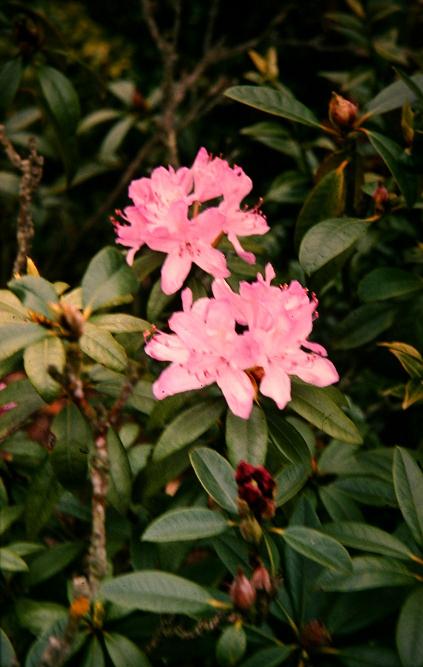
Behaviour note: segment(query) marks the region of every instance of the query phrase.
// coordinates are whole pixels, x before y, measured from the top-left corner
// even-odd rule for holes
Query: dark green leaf
[[[277,646],[263,649],[258,651],[242,663],[240,667],[277,667],[285,662],[291,654],[293,649],[289,646]]]
[[[252,412],[248,420],[237,417],[230,411],[227,412],[226,425],[226,442],[228,450],[228,457],[231,464],[236,467],[240,460],[244,460],[254,465],[263,465],[266,458],[268,436],[266,418],[264,413],[258,406],[253,406]]]
[[[117,151],[118,151],[126,136],[137,120],[137,117],[132,115],[125,115],[114,124],[107,133],[102,142],[99,151],[99,159],[105,161],[113,159]]]
[[[114,666],[117,667],[150,667],[150,662],[143,652],[130,640],[125,636],[115,633],[107,633],[104,634],[105,645]]]
[[[247,646],[247,637],[241,625],[237,624],[233,624],[225,628],[219,638],[216,645],[216,655],[218,664],[222,667],[232,667],[237,664],[244,654]]]
[[[334,488],[344,493],[355,500],[359,503],[378,507],[389,506],[396,507],[396,500],[391,480],[388,482],[382,479],[362,474],[364,475],[353,475],[340,478],[333,484]]]
[[[100,642],[98,638],[94,635],[91,639],[86,652],[83,662],[81,663],[81,667],[105,667],[105,659],[103,649]]]
[[[191,463],[200,482],[207,492],[221,507],[234,514],[238,513],[237,503],[236,501],[238,493],[237,486],[235,480],[235,471],[226,460],[214,450],[204,447],[200,447],[193,450],[190,454]]]
[[[350,349],[355,348],[370,342],[394,323],[396,312],[395,308],[385,303],[370,303],[361,306],[350,312],[344,320],[337,326],[336,333],[336,340],[334,344],[338,349]]]
[[[361,280],[358,286],[358,295],[362,301],[369,302],[405,296],[419,291],[423,291],[423,282],[419,277],[401,269],[393,268],[377,268],[372,271]]]
[[[337,655],[342,664],[348,667],[401,667],[400,662],[395,652],[386,646],[373,644],[373,645],[356,646],[340,649]]]
[[[353,499],[339,489],[334,484],[330,484],[319,488],[319,495],[322,502],[331,519],[335,521],[361,521],[363,518],[361,511]]]
[[[311,274],[321,269],[330,262],[352,248],[355,244],[367,231],[368,227],[366,223],[360,220],[353,218],[333,218],[316,224],[307,231],[302,239],[299,251],[299,260],[302,266],[307,273]]]
[[[326,591],[356,591],[374,588],[398,586],[411,586],[415,581],[415,575],[404,565],[398,561],[380,558],[372,556],[352,558],[353,569],[351,574],[344,574],[336,572],[324,572],[319,579],[319,586]]]
[[[197,508],[184,508],[169,511],[162,515],[150,524],[142,536],[142,541],[161,542],[170,542],[201,539],[202,538],[215,536],[227,530],[228,526],[227,522],[222,515],[209,509]]]
[[[269,430],[269,434],[271,441],[284,458],[293,463],[309,463],[311,457],[311,453],[307,444],[301,434],[294,426],[281,416],[281,414],[276,412],[268,412],[267,419]]]
[[[410,345],[399,342],[391,342],[389,343],[379,343],[380,346],[387,347],[392,354],[397,358],[407,373],[413,378],[418,379],[423,378],[423,360],[422,356],[417,349]]]
[[[295,98],[292,94],[284,91],[262,86],[234,86],[225,91],[225,96],[242,103],[268,113],[285,118],[291,121],[314,127],[320,127],[319,120],[314,116],[313,112]]]
[[[412,533],[414,538],[419,545],[423,546],[423,474],[418,465],[406,449],[397,447],[394,456],[393,475],[395,492],[399,506],[406,522]]]
[[[226,531],[210,541],[219,558],[231,574],[235,576],[240,566],[246,574],[250,574],[251,567],[249,557],[249,552],[247,544],[240,535],[238,531]]]
[[[50,374],[49,369],[53,366],[59,373],[63,373],[66,357],[65,349],[62,342],[59,338],[51,336],[26,347],[24,354],[24,367],[29,379],[39,393],[46,401],[50,401],[59,394],[61,387],[59,383],[54,380]]]
[[[325,535],[314,529],[303,526],[291,526],[282,530],[282,537],[287,544],[304,556],[331,570],[335,570],[339,572],[347,573],[352,570],[352,565],[351,560],[347,551],[341,544],[331,537]]]
[[[56,477],[53,469],[49,460],[47,460],[36,473],[33,478],[26,497],[25,518],[27,535],[31,539],[37,536],[39,532],[48,521],[57,503],[62,492],[62,489]]]
[[[25,584],[30,587],[38,584],[49,579],[59,572],[65,569],[81,552],[84,548],[83,542],[75,542],[62,543],[49,548],[33,558],[29,565],[29,572],[25,577]]]
[[[405,102],[413,102],[416,96],[409,88],[404,81],[399,80],[389,85],[376,95],[367,105],[367,109],[372,115],[381,114],[402,107]],[[411,79],[415,85],[417,85],[419,89],[423,90],[423,74],[417,74],[411,77]]]
[[[324,525],[321,531],[333,537],[346,546],[361,550],[379,554],[393,558],[408,560],[412,555],[409,550],[400,540],[386,532],[376,527],[371,526],[365,523],[343,521],[343,522]]]
[[[121,304],[131,300],[131,295],[136,290],[138,285],[132,270],[127,264],[121,253],[114,247],[106,247],[96,254],[90,263],[83,277],[82,282],[83,301],[84,307],[92,311]]]
[[[177,416],[165,429],[159,439],[153,453],[153,461],[159,461],[190,443],[194,442],[200,436],[212,427],[217,421],[224,409],[225,405],[224,401],[217,399],[213,401],[203,401],[189,408]]]
[[[20,517],[23,511],[23,505],[15,505],[13,506],[8,506],[0,508],[0,535],[7,531],[10,526]]]
[[[38,636],[45,632],[58,620],[67,618],[68,613],[66,607],[52,602],[37,601],[25,598],[19,598],[16,602],[14,608],[16,614],[20,625],[28,630],[33,634]]]
[[[107,442],[109,461],[109,469],[110,473],[108,495],[108,500],[120,514],[125,514],[129,506],[131,494],[132,482],[132,476],[127,453],[118,436],[111,428],[107,436]]]
[[[120,576],[102,583],[100,590],[100,595],[114,603],[125,607],[158,613],[177,613],[196,614],[211,608],[214,602],[208,592],[195,583],[175,575],[164,572],[148,570]]]
[[[283,467],[281,471],[275,476],[276,488],[275,501],[277,506],[283,505],[296,495],[303,487],[306,483],[311,473],[310,465],[303,463],[292,463]]]
[[[7,572],[21,572],[28,571],[28,567],[24,560],[18,555],[8,548],[0,548],[0,570]]]
[[[0,88],[1,92],[0,101],[0,108],[2,111],[7,109],[13,101],[20,84],[22,73],[22,59],[20,58],[15,58],[6,62],[0,70]]]
[[[0,414],[0,438],[3,438],[21,424],[33,413],[46,404],[44,402],[28,380],[20,380],[11,383],[4,389],[0,393],[0,406],[4,405],[10,402],[17,403],[15,407]]]
[[[1,667],[15,667],[16,663],[16,655],[12,644],[7,636],[4,631],[0,627],[0,657],[1,661],[0,663]]]
[[[298,251],[302,239],[308,230],[318,223],[325,220],[338,218],[343,213],[345,200],[345,173],[344,164],[341,168],[335,169],[327,173],[323,177],[308,194],[301,209],[296,223],[295,234],[295,244]]]
[[[156,322],[160,317],[165,308],[168,306],[175,297],[175,295],[166,295],[161,289],[161,279],[158,279],[154,284],[151,290],[147,303],[147,317],[149,321]]]
[[[84,332],[79,341],[80,348],[87,356],[110,369],[117,371],[124,371],[127,365],[127,356],[124,348],[113,337],[109,332],[86,321],[84,328]]]
[[[56,439],[53,451],[50,457],[50,461],[57,478],[64,487],[71,489],[77,488],[87,479],[87,466],[88,452],[92,443],[92,437],[90,428],[78,409],[73,403],[67,403],[53,421],[51,426],[51,430]]]
[[[57,128],[66,138],[75,135],[80,116],[80,109],[78,96],[71,81],[58,70],[49,66],[43,66],[38,68],[38,76],[42,94],[48,110],[52,117]]]
[[[403,667],[423,667],[423,588],[421,585],[409,595],[402,608],[398,621],[396,639],[398,650]]]
[[[28,309],[41,314],[50,319],[57,319],[55,312],[49,305],[58,303],[58,296],[53,285],[42,277],[38,276],[25,275],[19,278],[15,278],[8,283],[9,288],[21,301]]]
[[[406,201],[407,206],[412,207],[417,197],[417,182],[415,177],[407,167],[406,158],[407,157],[402,149],[397,143],[382,135],[373,131],[363,130],[369,139],[370,143],[386,165],[397,183]]]
[[[292,383],[292,397],[289,407],[324,432],[333,437],[345,442],[352,444],[362,444],[362,439],[360,434],[354,423],[348,418],[331,397],[329,392],[324,389],[296,381]]]

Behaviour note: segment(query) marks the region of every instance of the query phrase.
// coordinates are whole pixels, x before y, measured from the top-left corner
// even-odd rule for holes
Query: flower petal
[[[234,415],[238,416],[244,419],[248,419],[251,413],[255,394],[254,388],[246,373],[239,369],[235,369],[228,365],[218,370],[216,382],[222,391],[230,409]]]
[[[192,263],[190,255],[182,250],[177,253],[170,253],[167,257],[162,267],[161,274],[161,287],[163,292],[167,295],[171,295],[181,288],[191,268]]]
[[[280,362],[273,360],[266,366],[264,376],[261,381],[260,386],[260,390],[262,394],[273,399],[279,408],[282,410],[291,399],[291,384],[290,379],[283,366]]]

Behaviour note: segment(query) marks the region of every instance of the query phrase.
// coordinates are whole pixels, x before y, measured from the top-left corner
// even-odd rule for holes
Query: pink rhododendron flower
[[[134,205],[126,207],[122,215],[124,223],[115,221],[117,242],[128,248],[127,261],[132,264],[136,252],[145,244],[152,249],[169,254],[162,268],[162,290],[169,295],[180,288],[194,263],[218,279],[229,275],[224,255],[214,247],[225,233],[238,255],[247,262],[254,263],[255,259],[253,254],[242,249],[238,236],[262,235],[269,229],[264,217],[257,209],[241,209],[241,202],[252,189],[251,179],[237,166],[232,167],[222,158],[213,158],[201,147],[191,168],[184,167],[177,170],[161,167],[153,170],[150,178],[141,178],[130,183],[129,193]]]
[[[243,418],[249,417],[257,391],[273,399],[279,408],[284,408],[291,398],[291,385],[290,376],[294,375],[316,386],[327,386],[339,380],[335,367],[326,357],[326,351],[321,345],[308,341],[316,313],[317,301],[314,296],[310,299],[306,290],[296,281],[278,287],[270,284],[275,274],[272,266],[268,263],[264,277],[259,275],[254,283],[241,282],[238,294],[234,292],[224,280],[218,279],[213,282],[213,299],[201,298],[193,304],[190,289],[183,292],[184,310],[173,315],[169,321],[172,334],[159,333],[146,345],[146,352],[155,359],[172,362],[152,387],[158,399],[189,389],[200,388],[216,382],[221,389],[233,413]]]

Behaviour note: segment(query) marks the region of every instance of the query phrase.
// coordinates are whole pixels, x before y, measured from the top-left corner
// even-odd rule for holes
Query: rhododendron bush
[[[54,11],[47,0],[36,9],[13,16],[5,40],[16,37],[15,49],[0,71],[4,91],[0,188],[5,199],[5,248],[0,310],[0,667],[145,667],[152,666],[423,667],[423,494],[421,405],[423,398],[422,160],[423,76],[412,68],[421,59],[405,8],[355,1],[328,15],[340,34],[309,48],[339,50],[339,39],[348,40],[350,60],[332,71],[319,58],[293,77],[278,71],[278,52],[307,20],[288,8],[267,18],[262,32],[230,47],[214,36],[214,24],[229,9],[201,7],[193,21],[205,20],[203,57],[190,45],[179,52],[179,31],[184,35],[186,3],[173,3],[174,32],[149,0],[144,0],[142,24],[162,61],[145,53],[145,79],[125,78],[95,61],[77,74],[50,43],[52,23],[62,21],[72,40],[74,15],[91,25],[82,6]],[[123,40],[109,43],[111,59],[125,71],[138,46]],[[87,85],[86,76],[109,79],[107,107]],[[410,30],[408,47],[396,34],[392,20]],[[308,93],[324,77],[319,101]],[[265,7],[253,9],[259,25]],[[390,61],[400,66],[393,77]]]

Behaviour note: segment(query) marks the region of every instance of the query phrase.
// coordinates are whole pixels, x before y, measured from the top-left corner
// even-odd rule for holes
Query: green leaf
[[[126,514],[130,503],[132,484],[132,476],[127,453],[117,434],[110,428],[107,435],[107,442],[109,461],[109,473],[110,473],[108,494],[107,496],[108,500],[119,513]]]
[[[15,505],[13,506],[8,506],[0,508],[0,535],[6,532],[11,525],[22,515],[23,509],[23,505]]]
[[[293,463],[303,464],[309,462],[311,457],[311,453],[306,442],[299,431],[290,423],[281,416],[280,412],[272,412],[267,413],[267,419],[269,430],[269,435],[272,442],[276,448],[282,455],[286,459]]]
[[[0,627],[0,653],[1,661],[0,663],[1,667],[14,667],[17,663],[16,655],[12,644],[7,636],[4,631]]]
[[[204,447],[200,447],[193,450],[190,454],[191,463],[200,482],[207,492],[216,502],[220,506],[233,514],[238,514],[237,501],[238,492],[235,480],[235,471],[227,461],[222,456],[212,449]]]
[[[68,137],[75,135],[80,116],[79,98],[71,81],[58,70],[49,66],[42,66],[38,68],[38,77],[42,94],[47,107],[59,132]]]
[[[50,401],[60,393],[61,385],[52,378],[49,371],[50,367],[54,367],[59,373],[62,373],[65,365],[66,355],[63,343],[58,337],[50,337],[33,344],[26,348],[24,354],[24,367],[29,379],[39,393],[46,401]]]
[[[79,124],[77,132],[78,134],[82,134],[90,131],[94,127],[101,123],[106,122],[110,120],[114,120],[122,116],[122,111],[110,108],[103,108],[90,113],[84,117]]]
[[[49,548],[38,555],[34,556],[29,565],[29,571],[25,578],[25,585],[31,587],[49,579],[59,572],[63,570],[81,553],[85,546],[83,542],[75,542],[62,543]]]
[[[175,297],[175,294],[167,295],[161,290],[161,279],[158,279],[154,284],[151,290],[147,303],[147,309],[146,311],[148,320],[155,323],[160,317],[165,308],[167,307]]]
[[[309,180],[305,175],[293,170],[288,170],[276,177],[272,182],[268,191],[265,196],[266,202],[288,203],[301,204],[304,200],[307,194],[309,187]]]
[[[415,176],[410,171],[406,162],[407,157],[402,149],[397,143],[386,137],[376,132],[363,129],[373,147],[388,168],[399,187],[406,201],[408,207],[412,207],[417,197],[417,182]]]
[[[361,300],[365,302],[369,302],[405,296],[419,291],[423,291],[423,282],[421,278],[407,271],[395,268],[377,268],[372,271],[361,280],[358,286],[358,295]]]
[[[352,569],[352,563],[349,554],[341,544],[331,537],[324,535],[315,529],[302,526],[291,526],[282,530],[282,537],[289,546],[304,556],[331,570],[335,570],[344,573],[349,573]]]
[[[86,653],[83,662],[81,663],[81,667],[105,667],[105,659],[103,649],[101,644],[98,638],[94,635],[91,639]]]
[[[9,548],[0,548],[0,570],[8,572],[19,572],[28,571],[28,566],[22,558],[15,553]]]
[[[354,423],[348,418],[331,397],[329,392],[324,388],[320,388],[310,385],[292,381],[292,397],[289,407],[305,419],[316,426],[325,433],[344,442],[352,444],[362,444],[362,439],[360,434]]]
[[[413,378],[418,379],[423,378],[423,359],[421,354],[413,346],[399,342],[378,343],[381,346],[387,347],[392,354],[397,358],[407,373]]]
[[[194,441],[214,425],[223,411],[225,404],[220,398],[213,401],[203,401],[189,408],[177,416],[165,429],[159,439],[153,453],[153,461],[159,461]]]
[[[51,426],[51,430],[56,439],[53,451],[50,456],[51,464],[57,478],[64,487],[71,490],[79,487],[87,478],[87,462],[89,449],[92,444],[92,436],[90,428],[78,409],[73,403],[68,402],[54,418]]]
[[[51,335],[47,330],[34,323],[13,323],[0,325],[0,361],[3,361],[17,352]]]
[[[6,62],[0,70],[0,90],[2,91],[0,99],[0,110],[2,111],[7,110],[12,103],[19,87],[22,75],[22,59],[19,57]]]
[[[143,332],[149,330],[152,326],[150,323],[143,319],[126,314],[120,313],[104,314],[96,315],[90,318],[90,322],[101,328],[105,329],[111,333],[117,334],[120,333]]]
[[[80,348],[87,356],[110,369],[117,371],[124,371],[127,365],[127,356],[124,348],[113,337],[109,332],[88,322],[84,323],[84,331],[79,341]]]
[[[238,531],[227,531],[214,538],[210,542],[216,553],[219,559],[234,577],[237,573],[240,566],[248,576],[251,570],[250,559],[248,547]]]
[[[93,311],[103,308],[107,308],[128,302],[131,298],[132,293],[136,291],[138,284],[132,270],[127,264],[123,256],[116,248],[106,247],[96,254],[90,263],[82,279],[83,306]]]
[[[306,198],[298,216],[295,229],[295,246],[298,251],[302,239],[308,230],[319,222],[329,219],[336,219],[343,214],[345,202],[345,165],[343,162],[342,166],[327,173],[323,177],[313,188],[309,193]]]
[[[344,493],[333,484],[329,484],[319,488],[319,495],[322,502],[331,519],[335,521],[345,521],[343,520],[360,521],[363,519],[363,515],[354,500]]]
[[[242,663],[240,667],[263,667],[264,665],[267,667],[277,667],[285,662],[291,654],[293,649],[289,646],[278,646],[276,647],[272,647],[259,650]]]
[[[353,218],[333,218],[316,224],[307,231],[302,239],[299,251],[299,260],[302,267],[308,274],[312,274],[321,269],[337,257],[350,250],[355,244],[367,231],[368,227],[366,223],[360,220]]]
[[[405,102],[413,102],[416,98],[415,94],[411,91],[404,81],[399,80],[391,84],[378,93],[373,99],[368,102],[367,109],[373,115],[386,113],[387,112],[402,107]],[[417,74],[411,77],[411,79],[420,89],[423,89],[423,74]]]
[[[49,319],[57,320],[57,316],[49,305],[58,303],[58,296],[53,284],[39,276],[26,275],[12,280],[8,284],[9,288],[29,310],[40,313]]]
[[[275,500],[276,506],[280,506],[286,503],[300,491],[307,482],[308,479],[311,474],[311,469],[309,464],[301,463],[290,463],[282,468],[282,470],[275,476],[276,488]]]
[[[409,595],[402,608],[399,616],[396,635],[396,643],[403,667],[423,667],[423,635],[422,631],[423,625],[423,588],[421,585]]]
[[[35,390],[28,380],[20,380],[11,383],[4,389],[0,393],[0,407],[10,402],[17,403],[15,407],[0,414],[0,438],[2,439],[19,426],[32,414],[37,410],[45,405],[44,401]],[[10,445],[7,442],[6,446]]]
[[[398,447],[396,447],[394,456],[393,473],[394,487],[399,506],[406,522],[412,533],[414,538],[419,545],[423,547],[423,474],[418,465],[406,449]]]
[[[27,308],[24,307],[21,302],[14,293],[8,290],[0,290],[0,312],[10,313],[12,315],[18,320],[27,320],[28,316]]]
[[[48,521],[57,503],[62,492],[62,488],[56,478],[49,459],[45,462],[36,473],[32,479],[31,484],[28,490],[25,503],[25,513],[26,531],[29,538],[32,539],[37,536],[40,531]]]
[[[119,119],[110,129],[107,133],[102,142],[99,151],[99,160],[109,160],[114,158],[125,138],[130,130],[137,121],[137,117],[134,115],[126,115]]]
[[[228,458],[231,464],[236,467],[240,460],[244,460],[254,465],[264,465],[266,457],[268,436],[266,418],[264,413],[258,406],[253,406],[252,412],[248,420],[242,419],[236,416],[230,411],[227,412],[226,423],[226,442],[228,450]]]
[[[262,86],[234,86],[225,91],[225,96],[242,103],[265,112],[308,126],[321,128],[319,122],[313,112],[295,98],[291,93]]]
[[[378,507],[389,506],[396,507],[397,504],[391,480],[388,482],[383,479],[379,479],[370,475],[356,475],[347,476],[340,478],[333,483],[333,487],[349,496],[359,503]]]
[[[99,592],[100,596],[116,604],[133,609],[158,613],[165,613],[174,614],[179,613],[191,614],[200,613],[212,607],[213,601],[207,591],[195,583],[170,573],[144,570],[140,572],[119,576],[102,583]]]
[[[338,649],[337,657],[345,667],[401,667],[397,656],[395,652],[387,646],[371,644],[371,645],[356,646]]]
[[[225,628],[219,638],[216,645],[216,656],[218,664],[222,667],[232,667],[237,664],[244,654],[247,646],[247,637],[241,625],[237,624],[233,624]]]
[[[115,633],[105,632],[104,637],[105,645],[114,666],[117,667],[150,667],[150,662],[143,652],[130,640],[125,636]]]
[[[36,636],[40,635],[47,631],[56,621],[67,618],[68,614],[66,607],[52,602],[37,601],[25,598],[20,598],[15,602],[14,610],[17,616],[20,625]]]
[[[365,523],[343,521],[339,523],[327,524],[322,527],[323,532],[333,537],[346,546],[361,550],[383,555],[388,557],[409,560],[412,556],[410,549],[398,539],[392,535],[376,527],[371,526]]]
[[[159,542],[170,542],[192,540],[215,536],[227,530],[228,526],[227,522],[222,515],[214,511],[208,509],[198,508],[184,508],[169,511],[159,517],[150,524],[142,536],[142,541]]]
[[[132,266],[132,269],[138,281],[141,283],[154,271],[163,264],[165,257],[164,253],[156,252],[145,247],[141,253],[135,260]]]
[[[388,304],[384,303],[368,303],[357,308],[349,313],[343,321],[339,323],[336,329],[336,339],[334,343],[334,347],[345,350],[355,348],[370,342],[376,338],[394,323],[396,312],[395,308]]]
[[[139,380],[133,388],[126,402],[126,406],[133,408],[145,414],[149,415],[152,411],[157,402],[152,392],[152,383],[146,380]],[[126,379],[123,375],[116,374],[116,377],[112,377],[108,380],[101,381],[96,384],[96,390],[100,393],[116,398],[121,394],[122,386]]]
[[[415,576],[407,567],[398,561],[385,559],[372,556],[352,558],[352,564],[353,568],[351,573],[346,575],[338,572],[325,572],[319,579],[319,587],[326,591],[356,591],[382,587],[405,586],[409,586],[416,582]]]

